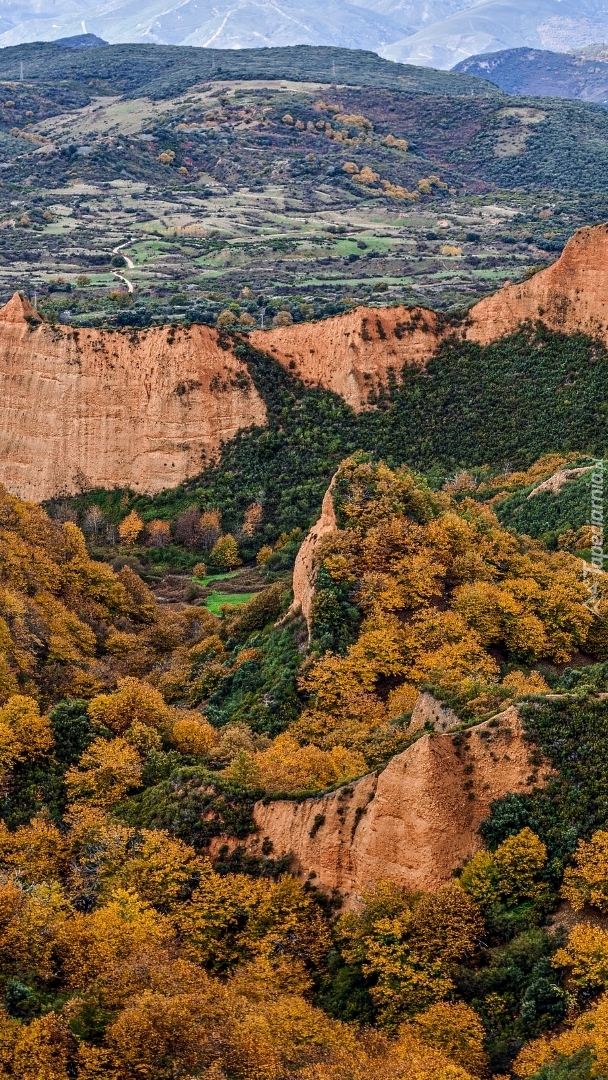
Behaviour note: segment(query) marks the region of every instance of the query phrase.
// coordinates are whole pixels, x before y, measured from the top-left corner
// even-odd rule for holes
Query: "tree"
[[[258,502],[254,502],[248,506],[245,512],[241,532],[248,537],[252,537],[260,526],[263,515],[263,508],[262,504]]]
[[[182,753],[202,757],[207,756],[217,741],[218,735],[216,730],[198,714],[186,714],[183,718],[177,719],[173,725],[171,736],[172,744]]]
[[[101,528],[105,522],[105,515],[99,506],[93,504],[88,510],[84,518],[83,527],[85,531],[90,533],[97,537]]]
[[[21,695],[13,695],[0,710],[0,771],[8,772],[16,762],[35,759],[49,751],[54,744],[49,717],[40,715],[38,703],[32,698]]]
[[[177,543],[183,544],[187,547],[193,549],[199,547],[201,540],[201,514],[197,507],[191,506],[178,516],[175,527],[175,539]]]
[[[347,963],[360,963],[364,973],[373,979],[373,985],[370,991],[383,1023],[392,1026],[405,1016],[414,1014],[447,997],[453,991],[452,966],[474,951],[483,927],[480,911],[457,883],[450,883],[433,894],[406,894],[393,882],[380,882],[363,894],[364,908],[361,914],[349,913],[338,920],[337,936]]]
[[[574,985],[586,989],[595,990],[608,988],[608,931],[600,927],[587,923],[581,923],[573,928],[564,947],[555,952],[552,963],[557,967],[564,967],[569,969],[571,979]]]
[[[211,509],[206,511],[202,514],[199,527],[201,548],[204,551],[210,551],[213,547],[217,540],[221,535],[221,516],[219,510],[215,509]]]
[[[285,310],[281,310],[273,317],[273,325],[276,327],[287,327],[293,325],[293,317],[289,311]]]
[[[118,532],[121,543],[127,546],[134,545],[144,529],[144,522],[136,511],[132,510],[121,522],[118,527]]]
[[[131,677],[118,680],[118,689],[112,694],[99,694],[89,703],[88,710],[90,718],[107,727],[116,734],[122,734],[136,721],[158,730],[168,733],[171,729],[177,714],[171,707],[167,706],[160,692],[149,684]]]
[[[147,524],[146,531],[147,542],[149,546],[159,548],[165,548],[171,541],[171,532],[169,523],[160,519],[154,519]]]
[[[475,1076],[485,1075],[489,1063],[484,1047],[486,1033],[479,1017],[474,1010],[462,1002],[454,1003],[443,1002],[434,1005],[414,1018],[412,1025],[426,1044],[444,1052],[448,1058],[464,1068]]]
[[[366,770],[365,760],[361,754],[337,746],[326,752],[313,745],[302,746],[287,733],[278,736],[268,748],[253,755],[252,762],[256,784],[273,793],[321,790],[345,782],[363,774]],[[232,777],[237,766],[229,766],[227,775]],[[242,767],[240,760],[238,766]]]
[[[604,913],[608,912],[608,832],[604,830],[597,830],[589,842],[580,839],[574,855],[574,866],[566,868],[562,889],[562,896],[571,903],[575,910],[579,910],[589,903]]]
[[[461,874],[460,883],[467,893],[484,906],[499,901],[509,907],[528,900],[540,900],[546,892],[546,886],[540,878],[547,860],[547,848],[530,828],[525,828],[516,835],[509,837],[492,854],[481,850],[468,863]]]
[[[65,776],[65,783],[71,800],[83,800],[100,807],[109,807],[118,802],[130,790],[140,786],[142,768],[139,753],[124,739],[119,737],[111,740],[99,738],[94,741],[81,757],[77,767],[70,767]]]
[[[223,570],[231,570],[242,563],[241,561],[237,542],[231,534],[225,534],[216,541],[210,555],[210,559],[217,568]]]

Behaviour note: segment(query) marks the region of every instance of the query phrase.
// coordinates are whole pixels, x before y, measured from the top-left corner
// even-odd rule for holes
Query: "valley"
[[[608,433],[608,110],[601,103],[501,90],[485,78],[388,62],[370,51],[300,46],[255,50],[92,42],[83,25],[84,42],[27,44],[0,50],[0,1079],[13,1080],[604,1080],[608,1075],[608,594],[603,543]],[[584,34],[592,4],[560,21],[546,0],[547,35]],[[445,24],[469,14],[456,0],[437,0],[424,11]],[[129,12],[119,17],[168,28],[175,12]],[[384,27],[412,6],[377,5]],[[201,14],[193,1],[180,15],[193,32]],[[338,7],[329,5],[315,26],[337,26]],[[377,6],[351,19],[354,37]]]

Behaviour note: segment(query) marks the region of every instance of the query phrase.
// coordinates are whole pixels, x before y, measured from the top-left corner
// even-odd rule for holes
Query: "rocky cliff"
[[[432,889],[450,879],[454,871],[482,845],[477,831],[493,800],[511,792],[523,792],[544,779],[531,764],[517,710],[513,706],[500,715],[465,732],[424,735],[398,756],[378,775],[371,774],[328,795],[299,801],[277,800],[257,803],[254,813],[259,832],[251,842],[251,851],[259,852],[264,841],[271,840],[274,857],[291,853],[293,872],[327,891],[337,889],[352,905],[363,886],[380,878],[392,878],[408,889]]]
[[[251,337],[256,347],[267,352],[310,385],[320,385],[339,394],[356,409],[367,406],[370,391],[387,382],[391,368],[398,375],[405,363],[422,367],[434,355],[442,341],[454,334],[464,339],[486,344],[514,331],[523,323],[541,321],[551,329],[570,333],[581,332],[598,338],[608,344],[608,225],[580,229],[571,239],[557,262],[521,284],[507,286],[472,307],[460,324],[441,322],[434,313],[421,308],[360,309],[316,324],[306,323],[285,328],[254,332]]]
[[[204,326],[114,331],[47,326],[17,294],[0,312],[0,480],[15,494],[38,500],[86,486],[124,486],[154,493],[197,473],[222,442],[242,428],[265,420],[265,407],[240,360],[220,342],[217,332]],[[590,334],[608,343],[608,224],[578,231],[555,264],[522,284],[507,286],[474,306],[458,324],[439,319],[434,313],[420,308],[359,309],[339,317],[251,334],[252,343],[311,385],[320,385],[339,394],[355,409],[368,407],[370,394],[409,364],[423,367],[450,334],[485,344],[517,329],[522,322],[540,320],[551,329]]]
[[[222,440],[230,439],[240,428],[266,422],[266,409],[250,380],[244,365],[229,351],[220,349],[216,332],[204,326],[116,331],[51,327],[36,318],[36,314],[17,293],[0,313],[0,480],[13,494],[39,501],[63,492],[71,494],[86,486],[127,486],[152,493],[174,485],[201,471],[203,463],[217,451]]]
[[[439,336],[437,315],[433,312],[422,308],[363,308],[317,323],[305,323],[268,331],[254,331],[249,337],[255,347],[268,353],[286,368],[311,385],[319,385],[340,395],[356,410],[367,404],[370,392],[387,383],[391,370],[397,377],[405,363],[422,366],[435,352]]]

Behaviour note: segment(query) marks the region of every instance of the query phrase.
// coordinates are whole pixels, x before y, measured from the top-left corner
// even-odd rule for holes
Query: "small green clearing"
[[[206,587],[208,586],[210,582],[215,581],[226,580],[238,576],[239,571],[235,570],[235,571],[208,575],[203,578],[194,577],[194,580]]]
[[[224,605],[238,606],[246,603],[256,594],[252,592],[247,593],[237,593],[233,594],[227,593],[213,593],[207,598],[205,607],[214,615],[219,615],[221,607]]]

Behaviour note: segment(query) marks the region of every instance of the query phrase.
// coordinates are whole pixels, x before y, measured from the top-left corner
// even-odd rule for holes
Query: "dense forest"
[[[605,1075],[608,936],[603,920],[608,892],[608,779],[604,751],[608,720],[608,620],[602,586],[596,615],[587,606],[579,556],[588,554],[591,530],[582,519],[591,470],[574,473],[560,492],[534,491],[557,470],[586,469],[581,455],[546,456],[522,471],[458,472],[442,484],[358,450],[340,463],[332,491],[337,523],[318,549],[310,637],[301,615],[290,611],[289,579],[279,567],[249,602],[212,614],[202,601],[163,606],[127,560],[117,571],[91,557],[79,526],[5,494],[0,498],[1,739],[0,914],[1,1066],[6,1077],[49,1078],[268,1080],[468,1080],[514,1076],[548,1080]],[[453,739],[516,702],[533,758],[552,766],[548,782],[496,801],[483,827],[484,847],[438,891],[409,893],[387,879],[368,888],[358,910],[341,910],[339,899],[289,875],[289,859],[245,853],[256,799],[301,799],[339,786],[379,767],[426,732],[408,730],[412,709],[421,688],[450,704],[460,720]],[[139,537],[136,511],[123,506],[118,548],[128,551]],[[212,552],[226,539],[216,518],[205,523]],[[244,543],[253,543],[262,518],[250,509]],[[557,917],[564,907],[589,916],[568,926]],[[511,526],[526,504],[528,531]],[[288,536],[262,567],[299,540]]]
[[[543,454],[602,454],[608,434],[603,392],[608,359],[604,346],[587,337],[553,333],[539,324],[485,347],[449,340],[423,371],[406,367],[385,387],[369,393],[371,408],[357,414],[335,393],[305,385],[271,358],[252,348],[245,337],[234,334],[236,354],[245,362],[253,382],[267,409],[267,425],[240,433],[223,447],[220,458],[197,477],[151,498],[125,490],[89,491],[69,503],[60,498],[47,507],[53,516],[69,513],[74,521],[85,523],[92,505],[104,514],[94,531],[100,552],[109,553],[101,542],[108,528],[112,537],[127,513],[135,511],[142,523],[132,551],[150,567],[192,568],[210,546],[180,541],[185,530],[178,524],[188,512],[220,513],[223,532],[238,537],[241,556],[246,563],[262,548],[287,548],[277,565],[297,550],[298,538],[314,521],[332,475],[344,457],[362,448],[393,467],[406,463],[424,473],[433,488],[466,469],[479,480],[529,466]],[[507,523],[536,537],[554,531],[560,519],[539,529],[529,518],[548,497],[527,505],[524,490],[503,508],[510,516],[518,501],[528,507]],[[588,503],[582,484],[563,494],[580,502],[571,521],[577,528],[585,523]],[[157,522],[165,522],[162,549],[154,545],[159,527]],[[256,506],[260,515],[253,530],[248,517]]]

